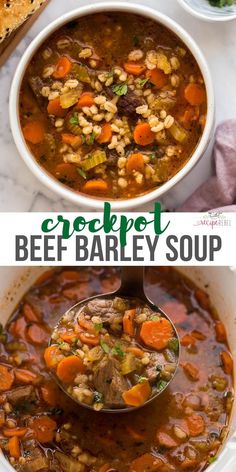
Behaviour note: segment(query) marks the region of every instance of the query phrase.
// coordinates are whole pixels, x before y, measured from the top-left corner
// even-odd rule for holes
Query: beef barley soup
[[[158,311],[154,311],[147,305],[136,299],[116,298],[95,298],[74,310],[71,310],[64,315],[52,333],[52,343],[45,349],[44,357],[46,364],[57,377],[67,392],[76,400],[98,411],[104,408],[114,409],[135,408],[142,406],[150,399],[165,389],[176,371],[178,360],[179,342],[171,322]]]
[[[110,13],[87,16],[66,25],[57,31],[45,42],[32,59],[26,71],[21,88],[20,99],[20,120],[25,139],[37,162],[59,181],[77,192],[107,199],[128,199],[148,192],[160,186],[176,174],[187,162],[196,148],[203,132],[206,116],[207,102],[204,81],[195,58],[177,36],[165,27],[149,19],[131,14]]]
[[[138,410],[118,415],[89,410],[76,404],[58,388],[45,364],[44,355],[51,332],[65,311],[79,300],[116,289],[119,285],[119,273],[117,269],[107,268],[80,268],[75,270],[64,268],[44,273],[25,295],[16,308],[5,328],[1,330],[0,359],[0,448],[18,472],[106,472],[110,471],[127,472],[201,472],[215,459],[227,433],[233,398],[232,360],[223,323],[218,319],[207,295],[173,269],[162,269],[149,268],[146,273],[146,290],[151,299],[161,307],[172,318],[177,328],[181,342],[180,363],[177,374],[169,386],[156,400]],[[72,348],[68,337],[60,347],[62,357]],[[153,369],[153,382],[159,382],[159,369]],[[83,379],[78,378],[78,387],[83,384]]]

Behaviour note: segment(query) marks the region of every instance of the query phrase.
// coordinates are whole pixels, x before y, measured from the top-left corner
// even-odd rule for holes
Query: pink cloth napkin
[[[213,153],[214,165],[214,176],[211,177],[204,183],[187,199],[185,203],[178,208],[177,211],[188,212],[201,212],[213,209],[218,208],[222,211],[236,211],[236,120],[228,120],[217,127]]]

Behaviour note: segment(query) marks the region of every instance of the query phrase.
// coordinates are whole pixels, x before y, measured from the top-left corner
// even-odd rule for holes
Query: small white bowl
[[[230,21],[236,19],[236,4],[229,6],[223,7],[221,8],[212,6],[207,0],[178,0],[181,6],[188,12],[196,17],[205,21],[212,22],[223,22]]]
[[[128,210],[133,209],[158,199],[172,188],[190,172],[203,155],[211,138],[214,126],[214,96],[212,80],[208,66],[204,57],[201,51],[195,42],[187,32],[179,25],[168,17],[155,10],[145,6],[126,2],[114,1],[103,3],[99,3],[76,9],[62,16],[50,24],[43,30],[39,34],[31,43],[23,55],[16,70],[11,87],[9,107],[10,111],[10,121],[13,137],[19,153],[29,168],[38,179],[51,190],[73,203],[85,207],[101,210],[103,210],[104,200],[109,201],[113,210]],[[125,200],[112,200],[101,198],[95,198],[77,193],[59,182],[50,175],[38,164],[28,148],[23,136],[21,129],[19,117],[19,94],[22,81],[25,71],[30,61],[43,42],[56,30],[66,23],[83,16],[104,11],[130,13],[137,14],[149,18],[163,25],[168,28],[180,38],[187,46],[195,58],[199,66],[205,82],[207,94],[207,100],[208,104],[206,124],[201,138],[196,148],[191,157],[184,167],[172,178],[160,187],[141,196]]]

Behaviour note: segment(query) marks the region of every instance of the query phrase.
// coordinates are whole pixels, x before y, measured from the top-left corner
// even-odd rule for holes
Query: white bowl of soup
[[[232,472],[235,460],[234,448],[236,420],[233,402],[233,371],[224,372],[228,362],[222,364],[222,352],[228,353],[235,366],[235,321],[236,310],[234,293],[235,281],[235,268],[192,268],[166,269],[148,268],[146,274],[146,291],[169,315],[176,325],[181,341],[180,363],[176,377],[168,388],[150,405],[128,414],[121,414],[117,417],[97,411],[93,412],[67,401],[64,393],[58,390],[45,366],[43,352],[47,345],[47,337],[63,311],[80,298],[116,288],[119,282],[118,272],[111,268],[55,268],[19,268],[1,268],[1,281],[0,299],[2,331],[0,369],[1,401],[0,410],[1,420],[1,446],[0,463],[4,471],[36,471],[49,468],[49,458],[51,471],[55,465],[58,471],[66,472],[70,470],[91,471],[97,470],[138,471],[144,466],[151,470],[189,470],[198,472],[206,469],[213,472]],[[67,349],[62,345],[64,356]]]
[[[157,199],[167,192],[189,172],[203,155],[212,135],[214,120],[214,94],[209,68],[198,46],[183,28],[166,16],[145,6],[117,2],[107,2],[77,9],[52,22],[33,40],[20,61],[13,80],[10,97],[10,120],[14,139],[20,154],[33,172],[43,183],[62,197],[83,206],[102,209],[104,201],[110,201],[113,209],[130,209]]]

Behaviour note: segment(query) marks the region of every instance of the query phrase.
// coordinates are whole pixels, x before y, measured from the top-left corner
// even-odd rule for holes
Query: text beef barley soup
[[[159,472],[201,472],[212,462],[217,459],[218,450],[226,437],[233,398],[232,376],[233,362],[228,347],[224,325],[219,321],[207,295],[173,269],[148,269],[146,275],[146,290],[151,299],[172,317],[178,331],[181,344],[179,369],[169,387],[154,401],[138,410],[117,415],[94,411],[81,407],[61,391],[51,376],[45,364],[44,355],[51,333],[63,313],[78,301],[90,296],[114,290],[119,287],[119,272],[111,268],[81,268],[76,270],[58,269],[44,273],[25,295],[0,335],[0,446],[16,470],[22,472]],[[63,360],[74,342],[74,356],[82,357],[87,355],[89,345],[77,344],[69,336],[57,347]],[[152,380],[157,386],[160,381],[160,371],[150,360],[145,366],[152,371]],[[81,374],[76,381],[78,388],[89,389]],[[94,319],[94,325],[101,325],[102,321]],[[129,352],[124,352],[123,360],[129,358]],[[101,403],[101,396],[96,399]]]
[[[170,179],[185,165],[197,146],[205,124],[207,103],[204,81],[196,60],[180,39],[165,27],[149,19],[131,14],[111,13],[91,15],[69,23],[51,36],[34,56],[25,73],[20,93],[20,117],[23,134],[37,162],[58,180],[77,192],[107,199],[128,199],[151,191]]]

